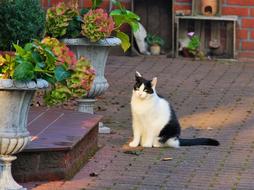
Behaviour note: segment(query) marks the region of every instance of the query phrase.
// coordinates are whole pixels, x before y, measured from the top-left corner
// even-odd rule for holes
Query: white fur
[[[167,140],[166,144],[171,147],[175,148],[179,148],[180,146],[180,144],[179,139],[175,138],[171,138]]]
[[[136,75],[140,77],[141,77],[141,74],[137,71],[136,70]]]
[[[144,85],[141,85],[139,89],[135,91],[133,90],[131,102],[131,106],[133,122],[133,131],[134,137],[132,142],[130,142],[129,146],[136,147],[140,145],[144,147],[159,147],[163,146],[159,141],[158,135],[159,137],[160,132],[168,122],[171,116],[170,107],[169,103],[163,99],[158,97],[155,90],[155,86],[157,82],[157,78],[154,78],[152,82],[154,92],[153,94],[149,94],[143,91],[144,89]],[[169,139],[166,144],[170,146],[177,147],[177,143],[173,142]]]

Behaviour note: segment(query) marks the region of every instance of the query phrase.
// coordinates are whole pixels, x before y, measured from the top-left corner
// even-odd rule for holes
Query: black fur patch
[[[180,146],[188,146],[203,145],[214,146],[218,146],[220,145],[219,141],[215,140],[217,139],[206,138],[202,138],[188,139],[184,139],[180,138],[179,140],[180,142]]]
[[[180,130],[180,125],[176,116],[175,112],[173,108],[171,108],[171,118],[170,120],[164,127],[161,131],[159,135],[160,139],[160,143],[164,143],[170,138],[177,137],[177,139],[180,135],[181,129]]]
[[[144,90],[146,92],[149,94],[153,94],[154,92],[152,88],[151,80],[146,80],[146,79],[142,77],[136,76],[136,82],[134,86],[134,90],[137,90],[143,83],[145,87]]]

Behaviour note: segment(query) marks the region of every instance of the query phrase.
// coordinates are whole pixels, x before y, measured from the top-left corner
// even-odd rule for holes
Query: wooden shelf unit
[[[237,16],[175,16],[176,32],[176,37],[175,42],[176,46],[175,51],[175,56],[177,57],[179,56],[178,45],[179,39],[186,37],[188,32],[194,31],[196,35],[200,36],[201,46],[200,48],[205,54],[210,53],[214,54],[214,57],[230,59],[236,59],[236,25],[238,18]],[[212,39],[218,39],[221,44],[220,48],[213,50],[209,47],[209,41]]]

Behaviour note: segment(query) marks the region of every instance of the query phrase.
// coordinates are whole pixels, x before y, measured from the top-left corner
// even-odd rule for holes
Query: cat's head
[[[157,79],[156,77],[151,80],[148,80],[142,77],[142,75],[138,72],[136,70],[136,74],[135,77],[136,81],[134,86],[133,91],[138,98],[143,99],[150,98],[155,92],[155,88],[157,83]]]

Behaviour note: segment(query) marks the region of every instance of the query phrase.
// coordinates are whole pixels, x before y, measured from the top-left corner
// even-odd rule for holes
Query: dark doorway
[[[149,33],[161,36],[165,41],[165,45],[163,48],[166,53],[168,53],[172,51],[172,21],[173,23],[172,14],[172,8],[173,0],[133,0],[133,6],[135,13],[137,13],[141,18],[141,24],[144,26],[148,33]]]

